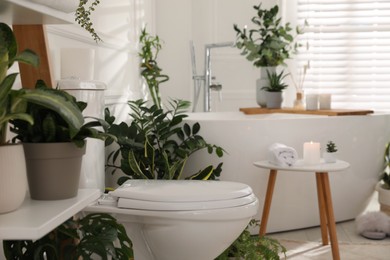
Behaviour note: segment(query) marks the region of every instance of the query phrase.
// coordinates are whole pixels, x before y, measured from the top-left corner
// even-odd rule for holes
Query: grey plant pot
[[[85,153],[85,145],[83,148],[79,148],[72,143],[24,143],[24,148],[26,160],[27,172],[27,176],[30,193],[31,198],[37,200],[58,200],[71,198],[77,196],[79,185],[82,157]]]
[[[281,107],[283,100],[282,92],[268,92],[267,90],[266,95],[267,108],[274,109],[281,108]]]

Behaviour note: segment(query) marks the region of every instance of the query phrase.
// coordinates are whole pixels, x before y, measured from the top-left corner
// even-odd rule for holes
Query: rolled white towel
[[[75,12],[78,6],[80,1],[78,0],[30,0],[33,2],[41,4],[61,11],[67,13]]]
[[[291,147],[289,147],[283,144],[278,143],[274,143],[268,148],[269,150],[269,162],[276,165],[281,166],[290,166],[294,165],[298,158],[298,155],[295,149]]]

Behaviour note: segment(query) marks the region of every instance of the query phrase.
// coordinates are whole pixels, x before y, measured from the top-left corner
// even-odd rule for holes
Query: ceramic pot
[[[257,79],[256,84],[256,98],[257,104],[261,107],[267,107],[266,98],[266,91],[262,89],[263,87],[267,86],[269,82],[268,79],[267,70],[270,74],[276,72],[276,67],[261,67],[260,69],[261,75],[259,79]]]
[[[37,200],[58,200],[71,198],[77,196],[79,185],[82,157],[85,152],[85,146],[82,148],[78,148],[74,143],[25,143],[24,146],[26,161],[28,182],[31,198]]]
[[[25,157],[22,143],[13,145],[8,145],[0,146],[0,214],[13,211],[19,208],[24,201],[27,189],[27,183],[26,170]]]
[[[266,98],[266,107],[270,109],[276,109],[281,108],[281,107],[283,100],[282,92],[269,92],[267,90],[265,94]]]
[[[390,216],[390,189],[386,189],[383,187],[383,183],[379,182],[376,186],[376,190],[378,193],[378,200],[380,204],[380,210]]]
[[[335,152],[332,153],[326,152],[323,153],[323,158],[325,163],[335,163],[337,160],[337,153]]]

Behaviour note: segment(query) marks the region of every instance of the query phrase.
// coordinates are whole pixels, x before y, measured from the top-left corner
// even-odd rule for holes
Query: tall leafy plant
[[[14,62],[21,62],[35,66],[38,66],[39,62],[38,56],[30,50],[18,51],[16,39],[10,27],[6,24],[0,22],[0,145],[7,142],[6,138],[8,122],[12,120],[19,120],[24,121],[29,124],[33,124],[33,116],[26,112],[27,102],[38,104],[54,110],[65,119],[71,128],[76,129],[80,128],[84,121],[83,117],[79,111],[75,111],[73,105],[56,92],[52,92],[37,90],[28,90],[24,89],[14,90],[12,89],[18,73],[12,73],[7,75],[8,69],[12,66]]]
[[[210,154],[214,153],[219,157],[223,156],[223,149],[218,146],[207,143],[199,134],[200,128],[199,122],[191,126],[181,121],[187,116],[184,111],[189,108],[190,102],[179,100],[174,100],[170,102],[168,111],[164,111],[156,105],[148,107],[145,101],[138,100],[128,102],[133,112],[130,114],[132,121],[129,126],[124,122],[117,124],[113,123],[115,119],[106,108],[106,121],[112,124],[107,132],[117,137],[117,141],[119,148],[110,154],[107,166],[113,169],[112,174],[119,168],[127,175],[118,179],[118,184],[121,184],[128,179],[179,179],[183,178],[183,170],[189,157],[196,152],[200,150],[206,149]],[[220,175],[222,168],[222,162],[216,167],[210,165],[186,178],[188,179],[215,179]],[[116,163],[120,160],[119,165]]]
[[[270,9],[262,9],[261,3],[257,6],[253,6],[257,14],[251,20],[254,25],[254,29],[247,30],[246,28],[241,29],[234,23],[234,29],[237,35],[236,46],[238,49],[242,50],[241,54],[245,56],[256,67],[276,66],[284,64],[285,60],[290,58],[293,53],[297,50],[298,44],[294,42],[294,37],[292,33],[293,28],[287,23],[283,25],[280,17],[278,17],[279,7],[276,5]],[[296,27],[296,34],[301,34],[302,32],[299,27]]]
[[[158,36],[152,36],[146,32],[146,28],[143,28],[139,39],[141,46],[141,50],[139,54],[141,61],[141,75],[145,80],[148,86],[151,97],[154,104],[159,110],[162,107],[160,94],[159,90],[160,84],[169,80],[169,76],[162,73],[162,69],[158,65],[157,60],[158,54],[162,47],[160,39]]]

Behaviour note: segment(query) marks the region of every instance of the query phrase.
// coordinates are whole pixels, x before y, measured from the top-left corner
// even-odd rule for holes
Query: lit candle
[[[319,164],[320,162],[320,143],[312,142],[306,142],[304,143],[303,152],[303,160],[305,164],[313,165],[314,164]]]

